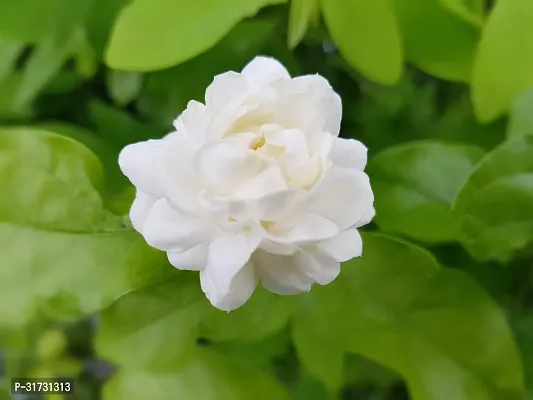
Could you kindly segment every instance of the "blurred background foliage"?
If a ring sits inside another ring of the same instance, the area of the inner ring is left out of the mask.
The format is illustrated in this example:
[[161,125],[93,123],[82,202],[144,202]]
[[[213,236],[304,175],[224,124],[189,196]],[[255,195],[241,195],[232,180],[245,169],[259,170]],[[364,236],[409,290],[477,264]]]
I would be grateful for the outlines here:
[[[137,399],[222,400],[276,399],[447,400],[529,399],[533,384],[533,88],[533,1],[519,0],[0,0],[0,346],[1,380],[0,399],[10,398],[9,377],[76,377],[75,399],[133,400]],[[344,109],[342,135],[363,141],[369,148],[368,172],[375,192],[377,215],[364,234],[364,257],[348,262],[336,282],[299,296],[279,297],[259,289],[247,305],[229,314],[211,308],[201,293],[195,273],[179,272],[129,228],[126,215],[134,192],[117,167],[117,154],[125,144],[163,136],[190,99],[203,100],[205,88],[217,73],[240,69],[258,53],[280,59],[293,75],[321,73],[342,96]]]

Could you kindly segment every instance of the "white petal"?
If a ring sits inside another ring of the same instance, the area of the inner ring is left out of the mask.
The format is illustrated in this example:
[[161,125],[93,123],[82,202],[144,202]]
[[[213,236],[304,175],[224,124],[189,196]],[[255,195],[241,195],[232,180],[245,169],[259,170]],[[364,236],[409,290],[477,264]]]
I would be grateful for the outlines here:
[[249,154],[248,149],[242,147],[238,142],[223,140],[216,140],[204,144],[198,151],[194,157],[193,162],[194,169],[202,180],[204,185],[222,194],[228,194],[247,177],[255,175],[258,171],[261,165],[259,158]]
[[238,308],[248,301],[256,288],[258,280],[252,264],[248,263],[231,279],[229,287],[225,288],[219,286],[219,282],[214,281],[209,269],[200,270],[200,277],[201,287],[206,296],[214,307],[224,311],[230,311]]
[[178,209],[189,215],[197,215],[201,212],[197,198],[199,193],[202,188],[192,167],[192,162],[194,154],[194,149],[186,138],[183,140],[177,139],[171,140],[166,140],[154,146],[153,151],[155,162],[154,169],[157,174],[163,188],[166,197],[171,200],[172,204]]
[[348,169],[332,168],[328,172],[320,186],[316,188],[319,192],[317,203],[313,205],[312,211],[334,222],[338,226],[340,230],[344,230],[352,226],[365,215],[373,203],[374,199],[369,180],[366,174],[358,170]]
[[294,78],[292,81],[297,85],[306,89],[308,93],[319,100],[321,104],[321,109],[325,116],[325,122],[324,129],[333,135],[338,136],[340,130],[340,126],[342,114],[342,105],[340,97],[332,88],[326,79],[319,75],[307,75]]
[[258,250],[254,255],[254,262],[256,266],[256,272],[259,277],[262,284],[266,289],[274,293],[284,295],[290,295],[309,291],[314,281],[297,263],[295,256],[287,256],[270,254],[264,251]]
[[168,255],[169,262],[175,267],[181,270],[185,270],[198,271],[204,269],[207,263],[208,245],[204,243],[183,252],[168,252],[167,257]]
[[284,191],[287,189],[287,185],[279,167],[280,166],[275,165],[264,170],[250,179],[243,182],[237,190],[233,194],[237,197],[254,199],[260,198],[264,196],[278,192]]
[[332,238],[319,243],[317,246],[318,250],[327,256],[338,262],[344,262],[356,257],[362,256],[362,246],[363,246],[361,237],[359,233],[356,229],[349,229],[340,233],[336,236]]
[[369,209],[360,220],[355,223],[354,226],[356,228],[363,226],[371,222],[375,215],[375,209],[372,205]]
[[332,282],[340,273],[340,263],[322,254],[315,252],[316,253],[304,251],[298,253],[295,255],[296,263],[301,270],[305,271],[316,282],[321,285],[326,285]]
[[246,65],[242,71],[242,75],[246,78],[251,86],[255,89],[260,89],[279,79],[290,79],[289,73],[281,63],[273,58],[262,56],[256,56],[251,62]]
[[[295,91],[284,94],[276,101],[274,111],[274,118],[277,123],[286,128],[291,129],[297,129],[302,131],[308,136],[313,133],[321,133],[325,124],[325,110],[321,107],[321,103],[315,98],[311,96],[305,91]],[[291,87],[289,83],[285,85]]]
[[283,222],[274,225],[268,232],[272,234],[268,238],[276,243],[288,243],[297,244],[315,241],[322,241],[333,237],[339,233],[338,227],[331,221],[319,215],[311,213],[307,213],[296,219],[291,222],[291,226],[287,228],[283,228]]
[[251,230],[246,232],[234,234],[225,232],[213,239],[209,245],[207,268],[209,273],[218,289],[223,292],[228,291],[233,279],[248,261],[262,239],[258,231]]
[[218,110],[224,107],[229,103],[233,101],[237,98],[242,97],[249,91],[249,85],[247,79],[241,74],[231,71],[216,76],[207,89],[205,97],[206,105],[211,110]]
[[199,218],[193,218],[180,214],[168,204],[167,200],[163,198],[155,202],[150,211],[143,227],[142,233],[148,244],[157,249],[165,251],[174,251],[183,252],[209,240],[209,233],[207,222]]
[[363,171],[367,162],[367,148],[359,141],[352,139],[348,139],[336,138],[330,154],[330,158],[335,167],[353,169],[357,169]]
[[143,227],[146,219],[151,208],[157,199],[139,190],[136,191],[136,196],[132,204],[129,214],[132,225],[137,232],[142,232]]
[[155,197],[163,197],[163,191],[154,168],[154,160],[152,151],[153,145],[159,142],[159,140],[148,140],[148,141],[131,144],[123,148],[119,155],[119,165],[124,175],[128,177],[132,184],[142,191]]

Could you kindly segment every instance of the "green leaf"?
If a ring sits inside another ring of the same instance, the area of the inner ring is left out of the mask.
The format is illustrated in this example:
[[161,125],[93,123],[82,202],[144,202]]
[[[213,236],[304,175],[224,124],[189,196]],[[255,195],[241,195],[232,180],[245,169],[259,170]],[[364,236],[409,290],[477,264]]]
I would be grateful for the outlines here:
[[38,40],[52,30],[55,21],[54,14],[59,0],[4,0],[0,2],[0,35],[9,39],[22,42],[32,42]]
[[487,122],[501,116],[507,112],[515,96],[527,88],[533,85],[533,38],[531,34],[531,27],[533,23],[533,3],[528,0],[500,0],[495,4],[484,30],[483,37],[479,45],[472,81],[472,97],[477,117],[480,121]]
[[454,210],[461,223],[461,240],[464,246],[477,258],[507,260],[511,258],[515,252],[523,248],[533,240],[533,136],[529,135],[511,139],[494,150],[482,159],[459,193],[454,206]]
[[516,97],[511,108],[507,130],[507,137],[516,137],[533,134],[533,87],[525,91]]
[[399,27],[402,36],[405,54],[405,58],[424,71],[441,78],[454,81],[470,81],[475,52],[480,35],[479,29],[458,18],[442,6],[440,0],[393,0]]
[[289,18],[289,22],[287,42],[290,49],[294,49],[301,41],[304,37],[311,22],[317,19],[318,9],[318,0],[291,0]]
[[213,46],[229,32],[233,26],[243,18],[255,15],[263,6],[282,3],[286,0],[200,0],[192,2],[185,0],[135,0],[132,4],[127,6],[121,13],[115,25],[110,44],[106,53],[106,62],[111,68],[124,70],[143,71],[158,70],[181,63],[198,55]]
[[313,325],[302,319],[297,318],[292,324],[292,335],[294,344],[300,361],[303,367],[316,379],[324,383],[327,388],[334,393],[339,390],[343,382],[343,363],[344,351],[341,346],[330,339],[317,333]]
[[171,368],[186,364],[195,347],[199,332],[198,327],[207,310],[208,304],[196,281],[186,280],[182,277],[156,286],[152,286],[129,293],[118,300],[102,313],[100,325],[95,344],[96,350],[101,357],[113,363],[127,368],[154,369],[170,367]]
[[12,41],[6,40],[0,37],[0,82],[14,69],[16,61],[22,51],[24,46],[18,43]]
[[[248,400],[252,399],[263,400],[288,400],[290,396],[271,377],[260,371],[238,366],[221,356],[210,350],[199,348],[192,360],[186,367],[175,367],[167,366],[163,368],[149,369],[132,369],[124,368],[108,382],[104,388],[103,395],[103,400],[116,400],[120,399],[137,400],[173,398],[178,399],[211,400]],[[175,360],[178,364],[180,360]]]
[[38,94],[54,76],[60,69],[65,61],[74,53],[77,46],[83,39],[83,31],[77,30],[67,39],[58,40],[51,35],[38,44],[24,68],[22,80],[20,84],[15,102],[17,107],[22,107],[32,102]]
[[442,5],[447,8],[461,18],[468,22],[474,26],[479,28],[483,26],[485,14],[485,0],[440,0]]
[[168,278],[174,271],[164,259],[164,254],[148,247],[140,235],[123,227],[123,219],[107,210],[98,187],[103,187],[101,166],[97,157],[81,144],[62,136],[36,129],[2,129],[0,133],[0,180],[4,195],[0,197],[0,261],[2,276],[0,283],[0,302],[10,305],[0,311],[0,326],[23,323],[31,317],[71,317],[96,311],[126,292]]
[[455,240],[458,235],[458,227],[450,212],[451,206],[460,188],[468,178],[478,160],[483,156],[484,152],[479,147],[425,140],[392,147],[372,157],[367,168],[375,194],[376,222],[383,231],[402,234],[424,241],[435,243]]
[[513,325],[516,338],[521,350],[524,367],[524,371],[527,387],[533,394],[533,313],[530,311],[520,315],[513,316]]
[[275,295],[267,291],[261,287],[258,287],[249,301],[241,307],[229,313],[213,308],[208,317],[203,321],[201,330],[202,336],[215,341],[239,340],[244,341],[256,341],[280,331],[285,327],[292,313],[292,304],[290,298]]
[[98,100],[94,100],[89,103],[89,113],[92,125],[94,131],[117,149],[120,150],[127,144],[147,140],[151,138],[160,138],[167,132],[161,126],[145,124],[137,120],[132,116],[122,110],[118,109]]
[[239,71],[260,52],[266,41],[274,35],[277,24],[277,20],[269,18],[243,21],[235,26],[227,36],[213,48],[197,57],[176,67],[153,73],[148,76],[138,102],[139,110],[144,116],[161,124],[170,124],[185,108],[190,100],[204,101],[206,88],[212,81],[214,76],[229,70]]
[[301,296],[300,316],[305,319],[324,335],[344,346],[346,350],[363,355],[399,372],[406,380],[412,400],[486,399],[507,398],[523,390],[522,370],[519,355],[506,321],[498,307],[476,283],[461,271],[440,268],[434,258],[423,249],[379,234],[363,234],[363,256],[344,264],[340,277],[330,285],[314,288],[310,293]]
[[142,74],[134,72],[114,70],[109,70],[107,76],[107,84],[111,97],[117,105],[124,106],[136,99],[142,88],[143,78]]
[[346,60],[355,68],[368,78],[382,84],[393,84],[399,81],[403,68],[400,38],[392,8],[388,0],[328,0],[321,2],[324,18],[333,40]]

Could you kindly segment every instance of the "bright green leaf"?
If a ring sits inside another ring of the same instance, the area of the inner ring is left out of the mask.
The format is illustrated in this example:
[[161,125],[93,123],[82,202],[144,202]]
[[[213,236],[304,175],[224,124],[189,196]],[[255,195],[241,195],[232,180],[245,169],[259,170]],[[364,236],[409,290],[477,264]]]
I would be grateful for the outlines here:
[[455,16],[441,5],[439,0],[392,0],[395,6],[396,14],[404,45],[405,58],[424,71],[441,78],[454,81],[469,81],[471,74],[475,53],[480,35],[479,29]]
[[507,137],[514,137],[533,134],[533,87],[525,91],[516,97],[513,103],[507,128]]
[[292,324],[291,328],[294,345],[303,368],[307,370],[313,377],[322,382],[330,391],[335,392],[340,388],[343,381],[343,363],[344,351],[340,345],[334,341],[317,333],[315,328],[312,323],[310,324],[305,320],[297,318]]
[[440,0],[442,5],[447,8],[461,18],[470,23],[474,26],[478,28],[482,26],[484,22],[485,12],[485,0]]
[[493,259],[507,260],[513,256],[515,251],[520,250],[533,241],[533,136],[529,135],[512,139],[504,143],[483,158],[459,193],[454,206],[454,211],[461,222],[461,241],[474,256],[481,259]]
[[[217,400],[289,400],[289,395],[271,377],[260,371],[238,366],[210,350],[199,348],[191,363],[184,368],[167,366],[160,369],[132,369],[124,368],[106,384],[103,393],[103,400],[138,400],[176,398],[174,399]],[[180,360],[175,360],[178,365]]]
[[495,119],[506,113],[511,105],[514,97],[533,84],[533,36],[530,31],[533,24],[533,2],[526,0],[499,0],[495,5],[485,27],[483,37],[480,43],[472,80],[472,97],[477,117],[480,121],[487,122]]
[[294,49],[304,37],[311,22],[316,19],[316,15],[318,12],[318,0],[291,0],[289,18],[288,37],[287,39],[289,48]]
[[324,18],[333,39],[342,54],[350,64],[368,78],[382,84],[394,84],[400,79],[402,72],[402,54],[400,40],[400,36],[394,15],[389,0],[328,0],[321,2]]
[[1,276],[0,285],[0,302],[10,306],[1,308],[0,325],[17,324],[36,316],[69,317],[96,311],[130,290],[160,281],[174,272],[161,253],[151,249],[137,233],[124,228],[123,219],[107,210],[97,187],[103,186],[101,166],[97,157],[81,144],[62,136],[36,129],[5,129],[0,132],[0,180],[4,195],[0,197],[0,241],[2,245],[0,253]]
[[136,99],[142,87],[143,75],[139,73],[126,71],[113,70],[109,70],[107,76],[107,84],[111,97],[117,105],[124,106],[128,104],[135,99]]
[[189,100],[205,101],[205,89],[213,80],[214,76],[230,70],[239,71],[260,52],[265,43],[274,36],[277,22],[274,18],[243,21],[235,26],[228,35],[210,50],[191,60],[173,68],[153,73],[147,76],[146,83],[140,96],[138,103],[139,110],[144,116],[161,124],[170,124],[185,108]]
[[126,368],[163,368],[167,366],[176,367],[187,363],[187,358],[194,349],[198,335],[198,325],[203,318],[208,304],[196,281],[192,282],[182,277],[160,285],[152,286],[129,293],[118,300],[102,313],[100,329],[97,336],[95,345],[99,356],[113,363]]
[[368,170],[375,196],[376,215],[375,220],[383,231],[402,234],[428,242],[443,242],[456,240],[458,233],[458,227],[450,212],[450,208],[459,190],[474,169],[475,165],[484,153],[480,148],[473,146],[450,144],[437,141],[419,141],[392,147],[372,157],[368,166]]
[[245,17],[253,16],[264,6],[281,3],[287,0],[198,0],[193,2],[185,0],[135,0],[132,4],[124,8],[119,17],[114,28],[110,44],[106,53],[106,61],[109,66],[115,69],[139,71],[147,71],[161,69],[181,63],[198,55],[213,46],[228,33],[235,24]]
[[406,380],[412,400],[487,399],[507,399],[523,390],[522,369],[518,352],[505,318],[498,307],[476,283],[461,271],[440,268],[434,258],[421,248],[378,234],[363,234],[363,256],[344,264],[340,277],[333,284],[315,288],[308,294],[300,296],[300,317],[305,318],[326,336],[343,344],[346,350],[363,355],[399,372]]

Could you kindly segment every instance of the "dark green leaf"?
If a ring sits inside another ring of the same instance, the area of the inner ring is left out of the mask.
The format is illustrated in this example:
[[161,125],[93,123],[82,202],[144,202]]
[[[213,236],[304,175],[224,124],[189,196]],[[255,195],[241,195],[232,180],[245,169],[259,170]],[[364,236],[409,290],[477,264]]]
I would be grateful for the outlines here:
[[392,147],[371,158],[368,168],[375,196],[376,215],[375,220],[383,231],[407,235],[417,239],[429,242],[443,242],[456,240],[458,233],[458,226],[450,212],[450,208],[459,190],[473,170],[478,160],[483,156],[484,152],[478,147],[432,141],[420,141]]
[[300,315],[305,318],[325,335],[343,344],[346,350],[361,354],[399,372],[406,379],[412,400],[432,399],[439,400],[459,399],[507,399],[523,390],[522,369],[518,352],[506,320],[497,306],[478,285],[461,271],[440,268],[433,257],[421,248],[377,234],[364,234],[363,239],[363,256],[344,264],[341,276],[331,285],[315,288],[308,294],[300,296]]
[[487,155],[479,164],[459,193],[454,206],[454,211],[461,223],[461,241],[474,256],[483,259],[493,259],[507,260],[513,256],[516,251],[521,249],[531,242],[533,237],[533,136],[523,136],[507,141]]

